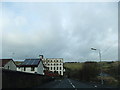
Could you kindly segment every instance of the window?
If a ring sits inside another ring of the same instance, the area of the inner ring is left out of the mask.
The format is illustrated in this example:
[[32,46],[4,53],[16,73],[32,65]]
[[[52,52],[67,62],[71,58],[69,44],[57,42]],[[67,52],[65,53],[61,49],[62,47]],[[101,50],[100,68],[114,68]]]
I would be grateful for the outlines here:
[[52,66],[51,69],[52,71]]
[[61,66],[60,69],[61,71]]
[[31,67],[31,71],[34,71],[35,69],[35,67]]
[[59,74],[61,75],[61,70]]
[[55,66],[54,69],[55,71]]
[[57,69],[58,71],[58,66]]
[[26,71],[26,67],[24,67],[24,71]]
[[8,68],[9,70],[9,65]]

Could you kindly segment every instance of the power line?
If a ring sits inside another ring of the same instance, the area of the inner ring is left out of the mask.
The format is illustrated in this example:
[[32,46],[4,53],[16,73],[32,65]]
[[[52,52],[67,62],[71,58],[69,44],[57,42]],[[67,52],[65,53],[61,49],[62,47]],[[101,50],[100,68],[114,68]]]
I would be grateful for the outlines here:
[[106,53],[108,50],[112,48],[114,44],[111,44],[113,45],[105,49],[102,53],[102,55]]
[[114,43],[109,47],[107,48],[102,52],[102,54],[106,52],[113,47]]

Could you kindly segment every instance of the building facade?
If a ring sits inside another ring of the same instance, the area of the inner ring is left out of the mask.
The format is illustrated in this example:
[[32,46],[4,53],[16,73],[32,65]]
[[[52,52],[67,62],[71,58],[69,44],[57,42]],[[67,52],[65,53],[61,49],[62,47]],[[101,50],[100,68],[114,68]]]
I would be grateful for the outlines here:
[[18,65],[17,70],[18,71],[26,72],[31,73],[35,73],[39,74],[44,75],[44,67],[42,61],[43,60],[37,59],[27,59],[20,65]]
[[2,65],[0,67],[4,69],[13,70],[17,70],[17,67],[15,63],[12,59],[0,59],[0,60],[2,63]]
[[43,58],[42,61],[43,59],[43,63],[47,68],[48,66],[48,70],[53,72],[57,72],[58,74],[63,75],[63,70],[64,72],[63,65],[63,58]]

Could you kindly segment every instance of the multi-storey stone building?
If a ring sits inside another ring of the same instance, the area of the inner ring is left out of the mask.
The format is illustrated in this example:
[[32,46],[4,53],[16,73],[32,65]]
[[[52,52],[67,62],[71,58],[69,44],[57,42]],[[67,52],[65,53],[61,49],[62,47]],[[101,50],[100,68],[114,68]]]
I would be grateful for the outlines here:
[[57,72],[58,74],[63,75],[63,58],[43,58],[43,55],[40,55],[40,57],[43,61],[43,63],[47,68],[48,66],[48,70],[53,72]]

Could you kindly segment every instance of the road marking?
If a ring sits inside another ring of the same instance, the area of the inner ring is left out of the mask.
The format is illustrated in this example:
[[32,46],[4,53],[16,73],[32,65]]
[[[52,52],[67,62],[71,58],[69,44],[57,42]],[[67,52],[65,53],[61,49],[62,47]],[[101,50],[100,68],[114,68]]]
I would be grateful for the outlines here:
[[72,84],[73,88],[75,88],[74,84],[73,86]]
[[71,83],[72,87],[74,88],[76,87],[72,84],[74,83]]
[[70,82],[69,78],[68,81]]
[[[69,83],[71,84],[74,89],[75,87],[72,82],[68,79]],[[75,90],[77,90],[76,88]]]

